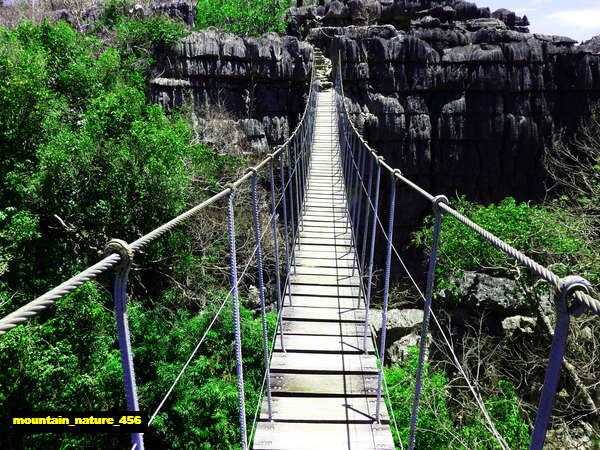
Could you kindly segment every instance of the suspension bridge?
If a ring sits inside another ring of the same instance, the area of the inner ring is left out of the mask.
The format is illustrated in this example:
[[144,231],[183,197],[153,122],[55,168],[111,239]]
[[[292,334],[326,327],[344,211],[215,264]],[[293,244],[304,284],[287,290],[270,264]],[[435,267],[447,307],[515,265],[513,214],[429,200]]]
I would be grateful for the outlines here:
[[[0,320],[1,336],[100,274],[115,267],[114,300],[127,406],[130,411],[140,411],[127,316],[127,278],[135,253],[208,206],[227,199],[231,288],[205,333],[148,420],[149,428],[168,400],[175,386],[202,346],[203,341],[228,300],[232,298],[241,448],[272,449],[326,448],[339,449],[395,449],[392,431],[398,433],[393,410],[385,402],[387,391],[382,359],[386,346],[386,327],[392,258],[401,264],[419,292],[424,310],[408,446],[414,449],[429,322],[432,319],[483,415],[486,427],[502,449],[509,447],[495,427],[478,392],[462,368],[449,339],[432,310],[432,296],[442,214],[449,214],[555,287],[556,327],[530,448],[543,448],[565,350],[570,317],[587,310],[600,315],[600,302],[589,295],[590,285],[585,279],[573,275],[562,279],[453,209],[444,195],[433,196],[403,176],[400,170],[390,167],[364,140],[349,119],[343,88],[341,54],[337,59],[335,89],[331,88],[315,68],[324,58],[316,49],[308,100],[300,122],[288,140],[248,173],[209,199],[131,243],[115,239],[106,244],[104,259]],[[397,183],[408,186],[432,204],[434,233],[425,289],[420,288],[393,245],[394,213]],[[257,262],[263,333],[264,372],[262,397],[248,435],[244,389],[238,287],[253,259]],[[265,231],[259,228],[256,187],[258,174],[267,173],[270,180],[272,232],[276,267],[284,270],[275,270],[278,323],[273,343],[268,342],[265,315],[265,294],[262,259]],[[236,253],[234,203],[239,186],[251,182],[255,245],[251,259],[238,268]],[[385,251],[382,330],[377,343],[370,330],[369,315],[373,283],[374,251]],[[386,218],[382,217],[380,187],[384,175],[391,179]],[[132,448],[144,449],[143,433],[132,433]],[[383,237],[384,248],[376,248],[377,237]],[[280,185],[276,186],[278,168]]]

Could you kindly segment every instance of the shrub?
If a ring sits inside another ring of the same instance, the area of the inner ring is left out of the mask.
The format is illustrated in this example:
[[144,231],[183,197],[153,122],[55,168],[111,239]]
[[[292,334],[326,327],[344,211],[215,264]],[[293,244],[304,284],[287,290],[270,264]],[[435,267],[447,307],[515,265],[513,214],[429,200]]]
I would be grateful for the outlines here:
[[[445,375],[441,372],[430,371],[429,365],[425,364],[423,371],[423,385],[421,395],[421,404],[418,417],[415,447],[421,449],[431,449],[448,448],[451,440],[451,435],[448,431],[453,429],[446,403],[446,388],[447,380]],[[418,347],[410,347],[408,360],[385,369],[391,404],[399,427],[399,431],[404,447],[408,445],[412,405],[415,386],[415,380],[418,362]],[[397,441],[396,433],[393,433],[396,441],[396,446],[400,445]]]
[[284,18],[289,8],[289,0],[198,0],[196,24],[198,29],[214,26],[226,32],[230,32],[242,35],[251,35],[258,36],[268,32],[284,33],[288,22]]
[[[446,387],[448,383],[446,375],[439,371],[432,371],[428,364],[424,364],[423,380],[415,444],[415,448],[436,450],[442,448],[487,448],[491,449],[500,448],[496,441],[484,424],[485,420],[479,410],[470,411],[471,417],[466,426],[458,429],[451,420],[448,405],[449,394]],[[406,448],[408,441],[416,373],[418,362],[418,347],[409,347],[409,360],[397,364],[386,370],[386,375],[392,407],[397,421],[402,444]],[[527,448],[529,444],[529,427],[521,416],[514,388],[511,382],[500,380],[499,385],[503,396],[485,401],[486,408],[495,427],[510,448]],[[394,432],[395,446],[400,446]]]
[[[137,46],[172,42],[174,37],[152,27],[160,22],[129,21],[125,28],[129,44],[111,48],[94,36],[76,33],[65,23],[34,25],[27,22],[12,30],[0,29],[0,184],[0,318],[98,260],[98,252],[111,236],[130,241],[171,219],[197,201],[211,194],[222,180],[229,177],[245,161],[218,154],[201,143],[192,143],[193,131],[180,113],[168,115],[156,105],[146,104],[144,76],[149,60],[135,55]],[[113,315],[114,305],[101,280],[86,284],[31,321],[12,330],[0,339],[0,447],[40,448],[126,448],[128,435],[11,435],[5,417],[18,409],[108,410],[125,408],[121,367]],[[142,405],[153,408],[172,380],[212,316],[211,308],[197,316],[197,307],[188,312],[178,311],[188,302],[172,287],[187,283],[205,288],[207,298],[218,288],[218,281],[205,271],[199,256],[190,252],[193,232],[179,227],[139,253],[129,286],[133,345]],[[157,423],[154,438],[163,447],[185,447],[191,439],[218,446],[222,433],[225,442],[236,442],[237,394],[232,376],[231,327],[226,310],[207,341],[207,356],[194,363]],[[253,413],[262,379],[260,323],[246,310],[242,310],[249,413]],[[226,253],[218,243],[205,254]],[[148,33],[150,44],[142,43]],[[220,350],[211,355],[214,344]]]
[[[593,280],[598,276],[589,270],[590,266],[582,262],[594,259],[592,250],[588,246],[584,237],[579,234],[577,225],[555,210],[546,207],[522,203],[518,204],[513,198],[506,198],[497,205],[481,206],[467,201],[464,196],[452,204],[453,208],[490,232],[543,265],[554,265],[553,269],[563,277],[567,272],[588,274]],[[444,214],[442,218],[438,264],[436,268],[436,285],[438,290],[448,288],[453,289],[451,280],[461,275],[463,270],[477,270],[500,276],[516,271],[516,263],[503,252],[495,247],[484,238],[449,215]],[[424,228],[413,234],[412,243],[430,248],[433,231],[433,219],[429,215],[424,222]],[[526,279],[528,275],[525,266],[518,266],[518,270]]]

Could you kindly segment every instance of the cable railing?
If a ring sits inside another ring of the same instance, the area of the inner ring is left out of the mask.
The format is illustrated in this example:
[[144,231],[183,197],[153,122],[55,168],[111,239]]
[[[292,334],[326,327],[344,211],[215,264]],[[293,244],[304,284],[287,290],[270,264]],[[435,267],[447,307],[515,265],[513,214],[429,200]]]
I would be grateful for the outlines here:
[[[357,249],[362,248],[360,259],[352,268],[358,270],[365,298],[365,332],[363,346],[366,352],[367,329],[372,292],[375,243],[378,225],[385,238],[386,248],[382,321],[379,355],[384,355],[385,348],[392,249],[424,301],[424,314],[420,336],[419,355],[411,416],[408,446],[410,450],[414,449],[429,324],[437,259],[442,214],[446,213],[486,239],[489,243],[531,270],[554,287],[557,321],[539,405],[529,449],[541,449],[544,443],[551,414],[564,355],[571,316],[581,314],[585,309],[600,315],[600,302],[589,295],[591,287],[588,281],[578,276],[569,276],[562,278],[478,225],[452,208],[444,195],[434,196],[402,175],[401,171],[388,165],[367,143],[353,124],[346,105],[342,75],[341,53],[337,57],[335,84],[342,171],[347,195],[347,226],[351,227],[352,242]],[[418,193],[432,204],[434,220],[433,241],[428,267],[425,294],[419,288],[393,244],[394,212],[396,201],[396,189],[398,182]],[[468,379],[457,358],[438,320],[434,316],[435,322],[454,358],[454,362],[466,381],[485,419],[487,427],[503,449],[509,449],[508,445],[496,429],[479,394]],[[387,231],[379,219],[380,187],[383,168],[390,177],[391,190],[389,196]],[[380,363],[377,394],[376,421],[381,420],[379,415],[382,389],[383,364]],[[359,242],[361,225],[364,229],[361,246]],[[365,204],[363,213],[363,199]]]
[[[275,263],[277,308],[278,312],[277,327],[273,340],[279,332],[281,347],[284,348],[284,336],[281,316],[285,292],[282,294],[278,237],[278,209],[281,208],[283,219],[283,237],[285,252],[286,274],[282,284],[287,291],[291,305],[290,268],[295,259],[295,243],[301,220],[311,159],[309,142],[313,139],[317,84],[313,57],[307,101],[302,115],[296,127],[288,139],[266,158],[233,183],[227,185],[225,189],[131,243],[118,239],[110,239],[104,250],[105,257],[100,261],[8,315],[0,320],[0,336],[37,315],[85,283],[115,267],[114,298],[119,343],[127,407],[128,411],[139,411],[139,407],[127,311],[127,288],[128,276],[135,253],[209,206],[227,198],[227,224],[229,240],[231,289],[221,304],[209,326],[149,420],[151,424],[196,354],[227,301],[231,296],[233,304],[236,368],[240,427],[240,443],[242,450],[248,447],[244,394],[239,305],[239,285],[255,256],[257,263],[265,371],[263,382],[267,390],[268,419],[272,421],[271,394],[269,372],[269,363],[274,344],[269,345],[267,341],[265,294],[262,260],[262,245],[267,229],[260,233],[257,194],[257,177],[260,172],[269,171],[271,214],[269,219],[272,228]],[[255,243],[253,252],[239,278],[237,269],[234,208],[236,192],[240,186],[251,181],[251,196]],[[144,448],[143,433],[131,433],[132,448],[140,450]],[[277,164],[279,168],[280,181],[279,194],[276,193],[275,181]]]

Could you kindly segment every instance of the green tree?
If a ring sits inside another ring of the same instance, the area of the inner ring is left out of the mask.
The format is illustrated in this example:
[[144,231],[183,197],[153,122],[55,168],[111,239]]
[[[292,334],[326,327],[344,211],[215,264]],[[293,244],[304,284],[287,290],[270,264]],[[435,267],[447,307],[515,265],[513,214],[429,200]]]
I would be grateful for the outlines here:
[[199,0],[197,7],[196,28],[202,29],[212,26],[216,27],[226,32],[230,32],[242,35],[250,35],[259,36],[267,32],[273,32],[284,33],[288,22],[285,17],[289,9],[289,0]]

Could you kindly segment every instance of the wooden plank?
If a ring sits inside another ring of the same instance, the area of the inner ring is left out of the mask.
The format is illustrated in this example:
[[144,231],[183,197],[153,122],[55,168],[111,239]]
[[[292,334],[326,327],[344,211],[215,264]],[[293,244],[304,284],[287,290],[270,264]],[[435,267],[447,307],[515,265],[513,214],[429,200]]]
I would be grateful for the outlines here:
[[332,354],[281,352],[274,352],[272,357],[270,369],[274,372],[286,372],[290,373],[299,372],[305,372],[322,373],[326,372],[335,373],[365,373],[378,374],[377,360],[374,355],[356,354]]
[[296,274],[305,274],[309,275],[313,274],[320,275],[326,275],[336,277],[342,277],[351,276],[352,271],[351,267],[347,268],[341,267],[329,267],[307,266],[301,265],[298,260],[298,264],[296,267]]
[[303,296],[332,297],[336,298],[343,297],[348,297],[356,299],[360,293],[360,288],[356,286],[355,287],[347,286],[326,286],[297,284],[291,283],[291,292],[294,299],[297,296]]
[[327,236],[320,235],[318,236],[308,236],[304,233],[301,232],[299,235],[299,242],[302,246],[306,245],[331,246],[335,246],[345,248],[343,249],[351,248],[351,242],[349,238],[338,238]]
[[[285,320],[283,323],[283,328],[284,334],[324,335],[339,336],[363,336],[364,330],[364,324],[361,322],[329,322],[303,321]],[[367,326],[367,334],[369,340],[370,338],[370,328]]]
[[352,277],[342,276],[344,277],[313,275],[297,274],[291,276],[291,284],[302,284],[323,285],[356,286],[356,287],[360,285],[359,277],[356,276]]
[[353,252],[336,252],[332,250],[330,251],[320,251],[304,250],[304,248],[298,249],[295,252],[297,258],[327,259],[332,259],[335,261],[340,261],[345,260],[350,261],[350,266],[352,265],[352,261],[355,256]]
[[389,425],[385,424],[368,424],[364,423],[352,424],[319,423],[258,422],[256,431],[253,448],[257,450],[278,449],[317,449],[340,450],[361,449],[394,450],[395,448]]
[[[324,297],[297,295],[293,293],[293,305],[297,307],[324,308],[340,308],[344,309],[365,307],[362,298],[359,304],[358,298],[346,297],[337,298],[335,297]],[[286,305],[289,305],[289,302],[285,302]]]
[[340,309],[336,308],[319,308],[303,307],[285,306],[283,309],[283,319],[298,320],[309,320],[332,321],[364,322],[364,310],[355,308]]
[[327,267],[332,268],[344,268],[352,270],[352,260],[348,259],[335,259],[313,258],[296,256],[296,264],[298,265],[315,268]]
[[344,227],[329,228],[321,226],[317,226],[304,222],[300,232],[300,236],[313,237],[318,237],[343,238],[350,239],[351,235],[350,230],[346,232]]
[[[286,352],[323,353],[345,353],[364,354],[363,339],[361,336],[340,336],[318,335],[284,335],[283,341]],[[279,334],[277,336],[275,346],[275,351],[280,351],[281,347]],[[373,345],[371,340],[367,338],[367,352],[373,352]]]
[[329,253],[335,255],[345,254],[349,252],[354,253],[352,246],[337,244],[330,246],[326,246],[311,244],[303,243],[300,250],[298,247],[296,251],[301,250],[304,252],[322,252]]
[[[272,396],[272,419],[278,421],[297,421],[305,423],[366,423],[370,424],[375,421],[376,399],[372,398],[351,398],[303,397],[282,397]],[[268,406],[266,397],[262,404],[261,417],[268,418]],[[380,418],[384,424],[389,422],[386,409],[386,415],[380,414]]]
[[306,374],[296,373],[292,374],[284,373],[278,373],[270,375],[271,387],[272,392],[276,395],[284,395],[295,394],[308,395],[313,397],[322,396],[360,396],[365,397],[377,395],[377,375],[363,375],[351,374],[347,375],[335,374]]

